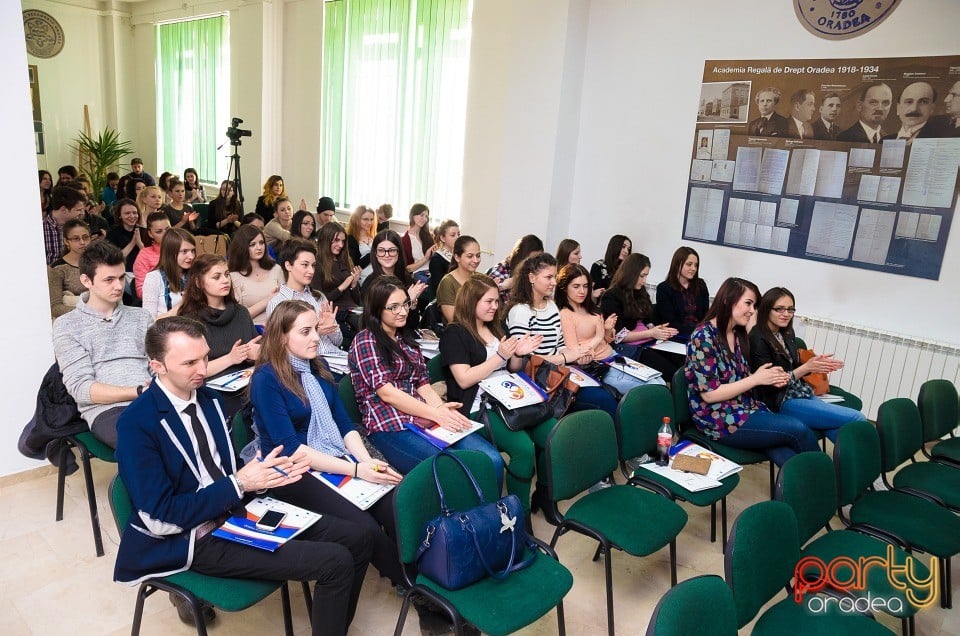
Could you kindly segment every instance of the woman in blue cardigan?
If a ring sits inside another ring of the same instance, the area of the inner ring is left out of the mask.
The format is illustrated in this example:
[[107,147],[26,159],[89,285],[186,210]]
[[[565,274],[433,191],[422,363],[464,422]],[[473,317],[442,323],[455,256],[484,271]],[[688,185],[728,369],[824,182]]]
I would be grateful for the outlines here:
[[[372,458],[344,407],[329,372],[319,364],[318,348],[317,315],[313,307],[302,301],[286,301],[276,306],[267,323],[258,363],[250,384],[250,398],[254,408],[254,422],[258,432],[261,452],[266,456],[275,446],[282,446],[284,455],[301,449],[309,455],[312,468],[330,473],[346,475],[381,484],[398,484],[402,477],[383,461]],[[396,586],[404,582],[395,540],[395,523],[391,496],[384,496],[365,512],[311,475],[297,482],[274,490],[274,496],[298,506],[349,521],[374,530],[375,541],[371,563]]]

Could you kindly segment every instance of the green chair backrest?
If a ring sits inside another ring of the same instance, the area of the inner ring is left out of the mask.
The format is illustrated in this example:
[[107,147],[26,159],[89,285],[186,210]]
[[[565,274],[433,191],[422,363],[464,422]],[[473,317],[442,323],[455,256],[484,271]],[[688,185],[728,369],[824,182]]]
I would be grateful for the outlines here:
[[440,382],[445,380],[444,367],[442,355],[437,355],[427,361],[427,367],[429,378],[431,383]]
[[[421,462],[406,475],[393,494],[396,522],[397,538],[401,561],[408,564],[415,562],[417,551],[424,538],[426,524],[441,513],[439,497],[432,470],[433,462],[431,458]],[[461,468],[448,458],[440,457],[438,465],[438,475],[451,510],[464,511],[479,505],[475,491]],[[453,451],[467,465],[480,486],[486,502],[495,501],[499,496],[496,477],[492,460],[480,451]]]
[[671,383],[671,388],[673,400],[674,414],[674,421],[679,432],[681,432],[693,424],[690,412],[688,389],[685,373],[685,367],[680,367],[674,374]]
[[653,456],[657,447],[657,433],[662,423],[663,416],[673,418],[674,407],[670,390],[664,386],[648,384],[631,389],[620,402],[617,413],[616,428],[619,444],[619,456],[622,461],[646,453]]
[[737,619],[734,599],[729,587],[721,577],[714,575],[702,575],[684,581],[666,592],[657,605],[654,611],[646,633],[647,636],[737,636]]
[[890,471],[912,458],[914,454],[920,450],[922,445],[922,425],[918,408],[909,398],[893,398],[882,403],[878,410],[877,425],[881,451],[881,465],[884,472]]
[[955,384],[942,378],[925,381],[921,386],[918,398],[918,405],[923,425],[923,441],[928,442],[940,439],[951,432],[960,422],[960,402]]
[[560,419],[548,438],[545,451],[548,488],[551,500],[558,501],[568,499],[582,492],[617,469],[618,459],[617,439],[613,421],[608,413],[598,410],[585,410],[570,414]]
[[805,342],[802,338],[796,337],[795,336],[795,341],[798,348],[799,349],[806,349],[809,347],[807,347]]
[[197,226],[201,228],[206,228],[208,223],[209,207],[209,203],[197,203],[192,205],[193,209],[198,213],[199,217],[197,220]]
[[879,437],[872,423],[865,421],[853,421],[839,428],[834,446],[834,463],[836,468],[839,506],[843,507],[852,503],[864,493],[880,475],[881,465]]
[[836,512],[837,492],[836,476],[833,462],[827,454],[807,452],[794,455],[780,469],[776,487],[775,498],[790,505],[797,519],[800,545],[803,545],[828,524]]
[[769,600],[782,591],[793,575],[795,566],[799,558],[800,550],[796,519],[790,506],[781,501],[765,501],[751,506],[743,511],[735,523],[725,550],[725,578],[733,593],[737,614],[738,629],[749,623]]
[[355,390],[351,380],[351,376],[347,373],[340,381],[338,387],[339,395],[346,411],[353,421],[359,425],[362,421],[362,416],[357,403]]
[[243,418],[242,411],[238,411],[234,416],[232,422],[231,439],[235,452],[239,453],[250,441],[249,435]]
[[133,506],[132,501],[128,492],[118,473],[113,479],[109,488],[109,496],[111,505],[111,509],[119,532],[122,534],[125,527],[132,512]]

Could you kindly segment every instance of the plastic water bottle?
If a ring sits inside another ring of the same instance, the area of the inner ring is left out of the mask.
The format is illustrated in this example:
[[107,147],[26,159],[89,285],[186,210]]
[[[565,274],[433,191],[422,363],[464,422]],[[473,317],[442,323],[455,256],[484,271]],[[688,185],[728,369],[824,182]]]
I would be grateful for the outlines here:
[[666,467],[669,463],[669,451],[673,441],[673,432],[670,423],[670,417],[663,417],[663,423],[658,432],[657,437],[657,465]]

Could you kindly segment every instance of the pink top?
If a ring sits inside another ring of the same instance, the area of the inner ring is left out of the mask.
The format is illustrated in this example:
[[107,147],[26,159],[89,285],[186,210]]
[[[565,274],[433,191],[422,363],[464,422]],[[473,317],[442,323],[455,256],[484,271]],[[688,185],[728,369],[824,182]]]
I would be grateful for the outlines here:
[[578,313],[564,307],[560,312],[561,326],[565,346],[573,348],[583,343],[594,343],[593,352],[593,359],[597,361],[610,357],[614,353],[612,348],[605,336],[602,315],[598,314],[591,315]]
[[133,270],[135,278],[135,288],[137,297],[142,299],[142,290],[145,277],[151,271],[158,265],[160,258],[160,245],[156,244],[140,249],[133,266]]

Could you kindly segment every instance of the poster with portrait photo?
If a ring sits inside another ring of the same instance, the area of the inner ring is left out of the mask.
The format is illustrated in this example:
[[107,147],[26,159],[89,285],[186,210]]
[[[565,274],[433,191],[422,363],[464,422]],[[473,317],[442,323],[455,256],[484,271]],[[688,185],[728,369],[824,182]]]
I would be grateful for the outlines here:
[[[800,60],[706,60],[692,146],[683,238],[737,248],[764,251],[781,255],[934,280],[938,279],[957,201],[960,178],[960,56]],[[742,213],[761,207],[781,210],[771,225],[741,219]],[[708,152],[715,165],[707,180],[705,163]],[[709,206],[704,206],[705,187],[714,192]],[[690,228],[718,227],[715,233]],[[922,218],[924,231],[912,231]]]

